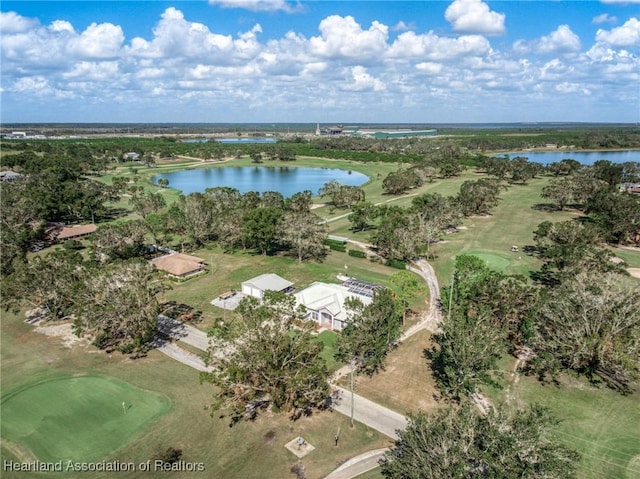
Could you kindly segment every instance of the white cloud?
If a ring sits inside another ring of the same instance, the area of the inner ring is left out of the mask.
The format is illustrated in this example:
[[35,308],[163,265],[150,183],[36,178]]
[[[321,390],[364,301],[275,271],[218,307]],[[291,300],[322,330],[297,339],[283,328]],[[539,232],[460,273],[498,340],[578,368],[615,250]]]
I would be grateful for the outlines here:
[[581,50],[581,42],[579,37],[573,32],[569,26],[565,24],[560,26],[548,35],[530,41],[520,40],[516,41],[513,46],[514,52],[521,55],[525,55],[533,52],[546,54],[549,53],[566,53],[577,52]]
[[[76,55],[87,58],[109,58],[118,56],[124,40],[124,35],[121,27],[109,23],[99,24],[93,23],[79,36],[77,36],[70,41],[68,47],[71,52]],[[63,29],[64,32],[72,33],[74,30]]]
[[411,22],[412,23],[407,23],[403,21],[400,21],[394,25],[391,29],[393,31],[402,31],[415,30],[416,28],[415,23]]
[[537,50],[544,53],[553,52],[564,52],[579,51],[581,47],[580,38],[573,32],[567,24],[561,25],[549,35],[541,37],[537,45]]
[[3,35],[25,32],[40,24],[37,20],[26,18],[14,12],[0,12],[0,31],[2,31]]
[[488,5],[481,0],[456,0],[448,7],[445,12],[445,17],[447,21],[451,23],[454,32],[467,33],[473,33],[491,35],[501,35],[505,33],[505,14],[491,11]]
[[351,16],[342,17],[337,15],[332,15],[321,21],[319,28],[321,37],[312,37],[309,42],[311,53],[327,58],[337,57],[354,58],[370,58],[382,55],[387,47],[388,27],[377,21],[372,22],[368,30],[364,30]]
[[596,41],[618,47],[626,47],[640,45],[640,22],[637,18],[632,17],[621,26],[614,28],[610,31],[599,29],[596,34]]
[[385,89],[385,86],[383,82],[369,74],[366,68],[361,66],[356,66],[350,69],[350,73],[351,81],[342,87],[344,90],[351,91],[381,91]]
[[292,5],[285,0],[209,0],[209,4],[214,5],[218,5],[223,8],[232,8],[245,9],[253,11],[262,11],[273,12],[278,11],[291,12],[298,11],[303,7],[298,3]]
[[[492,44],[485,35],[470,34],[443,36],[432,30],[419,34],[411,24],[396,25],[408,30],[390,36],[391,28],[378,19],[364,26],[351,16],[328,16],[318,23],[315,36],[292,30],[280,36],[274,36],[267,20],[234,35],[222,33],[170,6],[161,14],[150,34],[126,40],[122,26],[95,22],[81,32],[62,17],[44,26],[37,20],[8,15],[1,18],[13,33],[2,32],[1,51],[3,96],[3,119],[35,120],[58,111],[58,121],[95,121],[97,109],[106,121],[246,121],[248,111],[254,121],[322,121],[322,115],[347,121],[496,121],[500,118],[513,121],[552,121],[553,112],[573,112],[581,120],[587,102],[608,106],[609,117],[598,116],[603,110],[593,107],[595,121],[624,121],[629,101],[636,101],[640,67],[636,43],[637,19],[631,19],[621,27],[599,31],[591,45],[581,46],[581,41],[566,24],[538,39],[518,41],[512,48]],[[27,118],[28,105],[32,105],[31,118]],[[60,98],[73,99],[69,105]]]
[[593,24],[612,23],[616,23],[617,21],[617,17],[613,16],[611,16],[607,13],[603,13],[593,18],[592,21]]
[[420,35],[413,32],[405,32],[397,37],[387,52],[387,58],[416,58],[434,60],[442,60],[471,55],[483,55],[489,53],[491,49],[490,45],[487,39],[479,35],[465,35],[455,38],[441,37],[432,32]]

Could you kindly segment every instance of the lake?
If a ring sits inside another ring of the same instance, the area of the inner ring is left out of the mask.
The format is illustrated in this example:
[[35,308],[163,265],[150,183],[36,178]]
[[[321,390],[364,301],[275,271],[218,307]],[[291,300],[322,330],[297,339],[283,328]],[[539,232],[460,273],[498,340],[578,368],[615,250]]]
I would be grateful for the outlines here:
[[260,192],[271,191],[278,191],[285,197],[289,197],[298,192],[309,190],[316,196],[324,184],[331,180],[336,180],[343,184],[351,186],[361,186],[369,180],[367,176],[359,172],[347,170],[326,168],[253,166],[237,167],[222,167],[190,169],[156,175],[151,179],[155,185],[160,178],[169,179],[169,187],[180,190],[185,195],[194,192],[204,192],[206,188],[221,187],[229,187],[237,189],[243,194],[252,191]]
[[185,139],[181,141],[184,143],[204,143],[215,142],[227,144],[267,144],[276,143],[278,139],[272,138],[215,138],[211,139],[205,138],[198,138],[194,139]]
[[513,152],[496,155],[497,157],[506,155],[512,158],[519,156],[528,158],[529,162],[535,162],[543,164],[548,164],[566,159],[573,159],[585,165],[591,165],[599,160],[607,160],[613,163],[636,162],[640,162],[640,150],[626,150],[624,151],[563,151],[541,152],[531,152],[527,151],[521,152]]

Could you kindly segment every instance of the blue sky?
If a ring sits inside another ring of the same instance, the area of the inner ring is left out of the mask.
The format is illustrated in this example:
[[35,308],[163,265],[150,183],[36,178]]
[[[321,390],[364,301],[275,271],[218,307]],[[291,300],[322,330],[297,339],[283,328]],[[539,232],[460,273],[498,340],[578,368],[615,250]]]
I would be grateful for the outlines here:
[[411,123],[573,121],[640,122],[640,0],[564,1],[345,1],[219,0],[178,2],[129,0],[116,2],[88,1],[3,1],[0,5],[1,94],[0,117],[3,123],[24,122],[403,122]]

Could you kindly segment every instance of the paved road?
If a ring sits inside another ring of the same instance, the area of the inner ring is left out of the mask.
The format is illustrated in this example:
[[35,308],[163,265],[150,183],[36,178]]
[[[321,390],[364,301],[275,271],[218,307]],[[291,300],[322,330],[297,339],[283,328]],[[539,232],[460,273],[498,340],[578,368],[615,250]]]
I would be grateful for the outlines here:
[[384,454],[388,449],[379,449],[366,452],[349,460],[336,469],[324,479],[350,479],[369,471],[379,466],[379,461],[383,458]]
[[[398,438],[396,430],[406,428],[407,424],[407,420],[405,416],[380,405],[361,396],[354,394],[355,405],[354,412],[354,419],[378,431],[395,440]],[[333,387],[340,392],[340,399],[332,404],[333,409],[349,417],[351,416],[351,394],[349,390],[334,385]]]
[[190,325],[182,323],[169,317],[162,315],[158,315],[158,330],[172,338],[179,340],[203,351],[207,351],[209,344],[209,339],[206,333]]

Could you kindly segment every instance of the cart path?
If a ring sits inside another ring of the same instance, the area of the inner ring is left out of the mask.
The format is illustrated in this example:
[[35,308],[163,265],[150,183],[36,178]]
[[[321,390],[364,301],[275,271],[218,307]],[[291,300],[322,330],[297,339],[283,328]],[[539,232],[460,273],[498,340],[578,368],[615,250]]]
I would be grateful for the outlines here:
[[351,479],[374,469],[379,466],[379,462],[384,456],[384,454],[389,450],[385,448],[370,451],[363,453],[347,461],[324,478],[327,479]]

